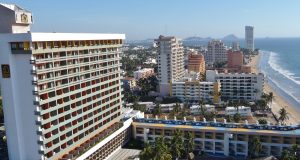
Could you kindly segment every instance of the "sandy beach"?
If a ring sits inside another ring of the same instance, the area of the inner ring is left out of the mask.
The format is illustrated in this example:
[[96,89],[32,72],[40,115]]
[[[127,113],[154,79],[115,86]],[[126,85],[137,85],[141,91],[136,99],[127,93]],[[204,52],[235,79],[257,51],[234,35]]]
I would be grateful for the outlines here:
[[[290,104],[273,89],[267,82],[268,81],[265,81],[264,88],[264,92],[266,93],[273,92],[274,98],[272,103],[271,106],[273,113],[277,114],[278,117],[278,114],[279,110],[283,107],[287,110],[289,118],[290,119],[285,122],[288,124],[298,124],[300,121],[300,112],[294,108],[296,107]],[[259,71],[258,67],[257,67],[261,55],[260,54],[256,56],[251,58],[251,62],[248,64],[251,65],[253,67],[252,69],[254,73],[258,73]]]

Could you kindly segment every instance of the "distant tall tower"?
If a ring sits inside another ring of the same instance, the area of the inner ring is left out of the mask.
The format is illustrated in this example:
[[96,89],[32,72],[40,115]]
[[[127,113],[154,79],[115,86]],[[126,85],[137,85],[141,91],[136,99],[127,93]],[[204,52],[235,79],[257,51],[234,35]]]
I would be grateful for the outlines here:
[[170,90],[170,83],[179,79],[183,77],[184,73],[184,60],[183,56],[184,56],[182,44],[177,38],[173,37],[169,37],[159,36],[159,38],[155,40],[158,46],[158,72],[159,88],[160,94],[164,96],[169,94]]
[[254,27],[252,26],[245,26],[245,34],[246,48],[252,51],[254,51]]

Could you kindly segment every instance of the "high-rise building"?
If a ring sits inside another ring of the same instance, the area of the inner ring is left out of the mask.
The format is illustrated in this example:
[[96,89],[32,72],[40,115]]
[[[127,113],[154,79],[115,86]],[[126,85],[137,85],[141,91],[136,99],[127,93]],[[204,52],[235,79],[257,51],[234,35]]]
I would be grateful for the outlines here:
[[[121,112],[122,96],[119,55],[122,44],[125,38],[125,34],[96,34],[64,33],[29,33],[32,20],[30,12],[15,5],[0,4],[0,33],[0,53],[1,75],[1,88],[4,108],[5,126],[10,159],[30,160],[39,159],[75,159],[121,126],[119,121]],[[112,144],[108,141],[102,144],[104,151],[100,153],[104,156],[112,152],[119,139],[124,136],[120,135],[115,137]]]
[[240,49],[240,47],[239,42],[232,42],[232,50],[235,51],[239,51]]
[[182,44],[180,40],[174,37],[171,37],[159,36],[159,38],[155,40],[157,44],[158,48],[158,70],[159,90],[161,95],[169,95],[170,91],[170,83],[174,81],[176,81],[183,77],[184,73],[184,56]]
[[210,65],[214,65],[212,64],[222,62],[227,62],[227,53],[226,51],[227,49],[223,42],[220,40],[213,40],[209,42],[207,48],[207,52],[205,52],[204,56],[205,58],[205,62]]
[[250,50],[250,51],[254,51],[254,27],[252,26],[245,26],[245,34],[246,48]]
[[188,71],[191,72],[191,71],[195,72],[199,72],[201,74],[205,74],[205,60],[203,54],[189,54],[188,59]]

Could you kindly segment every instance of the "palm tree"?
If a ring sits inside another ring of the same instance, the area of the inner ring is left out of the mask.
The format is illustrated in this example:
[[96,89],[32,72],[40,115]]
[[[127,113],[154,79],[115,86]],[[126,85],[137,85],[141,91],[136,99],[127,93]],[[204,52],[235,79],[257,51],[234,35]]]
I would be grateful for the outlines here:
[[147,142],[145,145],[145,146],[143,150],[140,155],[140,159],[143,160],[151,160],[153,157],[153,150],[150,144]]
[[171,151],[173,158],[179,159],[181,156],[184,150],[183,143],[183,134],[181,130],[176,129],[174,133],[174,135],[171,141],[172,146],[171,147]]
[[241,115],[239,113],[235,113],[237,114],[234,114],[233,119],[235,123],[238,123],[241,119]]
[[160,116],[162,113],[161,107],[160,104],[157,104],[153,110],[153,114],[156,115]]
[[296,160],[300,158],[298,152],[298,145],[297,144],[293,144],[291,148],[290,154],[291,152],[290,159],[292,160]]
[[249,144],[249,148],[248,153],[249,151],[248,156],[249,154],[250,158],[254,158],[259,156],[259,152],[260,153],[262,149],[262,145],[258,137],[256,135],[252,140],[248,142]]
[[199,104],[199,114],[204,117],[206,117],[207,111],[206,113],[206,108],[204,106],[204,100],[202,99],[200,99]]
[[284,149],[281,154],[280,160],[292,160],[290,158],[290,154],[288,150]]
[[271,106],[274,99],[274,95],[273,92],[269,92],[268,96],[269,102],[271,102],[270,106]]
[[278,120],[282,122],[284,124],[285,121],[289,119],[288,113],[286,109],[285,108],[281,108],[278,113],[279,115],[279,116]]
[[165,142],[164,138],[161,136],[157,138],[155,142],[155,146],[154,151],[155,151],[154,156],[154,160],[171,160],[172,158],[171,153],[170,155],[170,151],[168,147]]
[[189,133],[185,135],[185,141],[186,139],[185,144],[186,153],[185,151],[186,157],[188,157],[189,153],[193,152],[194,150],[195,143],[194,142],[194,137],[192,133],[191,132],[187,132]]
[[180,105],[177,103],[176,102],[174,109],[174,111],[177,115],[180,110]]

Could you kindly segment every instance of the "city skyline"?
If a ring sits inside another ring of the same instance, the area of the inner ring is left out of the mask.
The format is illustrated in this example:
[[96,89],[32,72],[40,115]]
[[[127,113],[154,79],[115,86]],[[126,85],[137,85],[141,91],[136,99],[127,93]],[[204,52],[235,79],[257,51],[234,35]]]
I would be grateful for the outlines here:
[[[141,2],[136,0],[128,1],[108,1],[99,3],[98,1],[89,1],[89,3],[73,3],[63,2],[55,0],[50,2],[11,0],[5,0],[0,3],[9,3],[18,4],[26,8],[30,8],[35,15],[34,24],[32,28],[32,32],[88,32],[125,33],[128,40],[138,40],[151,38],[155,38],[159,35],[174,35],[178,37],[183,38],[194,36],[205,37],[221,38],[229,34],[233,34],[240,38],[244,38],[244,26],[249,25],[256,27],[255,37],[300,37],[300,31],[297,29],[300,25],[297,21],[300,12],[297,7],[300,2],[293,0],[288,3],[281,1],[247,1],[230,2],[200,1],[191,1],[188,4],[178,0],[172,1],[155,1]],[[284,9],[286,12],[277,12]]]

